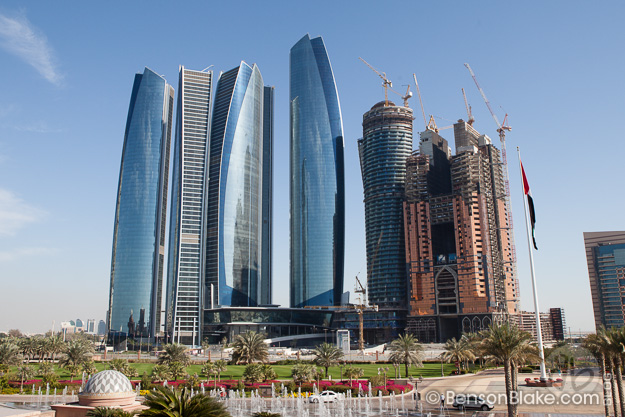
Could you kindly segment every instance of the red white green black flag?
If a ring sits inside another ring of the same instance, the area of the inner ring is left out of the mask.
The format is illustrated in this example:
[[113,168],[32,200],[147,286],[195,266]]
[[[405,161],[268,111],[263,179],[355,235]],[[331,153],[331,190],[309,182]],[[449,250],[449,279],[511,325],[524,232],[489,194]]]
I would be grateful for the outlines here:
[[531,226],[533,244],[535,249],[538,250],[535,238],[535,221],[536,223],[534,205],[532,196],[531,192],[523,166],[521,161],[521,167],[524,193],[526,197],[529,210]]

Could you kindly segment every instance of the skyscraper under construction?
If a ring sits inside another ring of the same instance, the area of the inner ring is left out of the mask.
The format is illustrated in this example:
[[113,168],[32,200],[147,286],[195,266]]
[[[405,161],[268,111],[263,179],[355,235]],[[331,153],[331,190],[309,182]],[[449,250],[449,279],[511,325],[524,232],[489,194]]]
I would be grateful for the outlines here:
[[421,134],[419,149],[409,157],[406,166],[406,177],[404,211],[405,246],[409,275],[409,313],[406,330],[414,334],[423,342],[444,341],[452,337],[458,337],[463,333],[481,330],[493,322],[517,312],[517,294],[510,235],[507,221],[504,184],[500,153],[488,136],[479,134],[470,123],[459,120],[454,126],[456,154],[452,156],[447,141],[435,131],[427,130]]
[[404,246],[404,229],[402,225],[406,162],[412,151],[412,138],[413,110],[406,106],[398,106],[387,100],[375,105],[363,115],[363,138],[358,141],[364,193],[366,234],[367,276],[369,302],[382,308],[406,309],[407,304],[406,268]]

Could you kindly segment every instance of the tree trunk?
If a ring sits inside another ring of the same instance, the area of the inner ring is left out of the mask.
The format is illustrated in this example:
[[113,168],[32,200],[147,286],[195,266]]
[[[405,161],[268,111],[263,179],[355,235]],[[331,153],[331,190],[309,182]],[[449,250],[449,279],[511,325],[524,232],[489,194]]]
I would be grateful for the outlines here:
[[[516,417],[516,409],[515,404],[513,404],[512,394],[513,390],[512,381],[511,368],[511,364],[510,360],[506,360],[504,363],[505,379],[506,393],[508,413],[508,417]],[[513,400],[516,401],[516,398]]]
[[403,365],[405,365],[405,373],[407,379],[408,377],[408,362],[407,362]]
[[621,413],[621,416],[625,416],[625,394],[623,385],[622,368],[622,360],[620,355],[616,355],[616,371],[615,378],[617,382],[618,391],[619,395],[619,401]]
[[328,375],[328,368],[330,368],[326,366],[325,369],[325,376],[327,379]]
[[611,383],[612,402],[614,414],[614,417],[618,417],[619,416],[618,409],[618,400],[616,386],[615,382],[614,361],[612,357],[609,358],[609,363],[611,375],[612,376]]
[[602,352],[600,358],[599,362],[602,376],[602,385],[604,400],[604,407],[605,417],[610,417],[609,412],[609,405],[607,401],[606,401],[608,397],[608,392],[605,385],[606,383],[606,368],[605,357],[603,353]]

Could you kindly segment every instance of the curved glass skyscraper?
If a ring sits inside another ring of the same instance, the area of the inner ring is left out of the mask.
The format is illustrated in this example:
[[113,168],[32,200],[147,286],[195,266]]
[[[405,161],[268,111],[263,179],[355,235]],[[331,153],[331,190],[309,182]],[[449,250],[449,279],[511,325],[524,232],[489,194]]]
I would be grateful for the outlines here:
[[327,51],[321,37],[311,39],[307,34],[293,46],[290,52],[290,219],[291,254],[290,272],[291,286],[290,291],[291,307],[318,306],[330,306],[339,304],[343,288],[344,258],[344,150],[342,122],[337,89]]
[[412,151],[412,130],[413,112],[409,107],[397,106],[391,102],[379,102],[363,115],[363,138],[358,141],[364,193],[366,233],[367,275],[368,296],[369,302],[380,307],[397,308],[406,308],[408,284],[407,280],[404,233],[403,206],[406,171],[406,161]]
[[134,313],[135,320],[141,317],[134,328],[135,336],[156,336],[161,330],[161,306],[169,161],[174,90],[166,82],[164,78],[146,67],[144,73],[135,75],[127,120],[122,154],[114,228],[108,320],[109,331],[128,332],[129,317]]
[[262,299],[261,290],[263,206],[263,121],[265,113],[271,109],[264,109],[264,89],[262,76],[256,64],[252,68],[243,61],[240,66],[222,74],[217,84],[211,129],[207,210],[205,289],[205,309],[214,306],[254,306],[271,302]]

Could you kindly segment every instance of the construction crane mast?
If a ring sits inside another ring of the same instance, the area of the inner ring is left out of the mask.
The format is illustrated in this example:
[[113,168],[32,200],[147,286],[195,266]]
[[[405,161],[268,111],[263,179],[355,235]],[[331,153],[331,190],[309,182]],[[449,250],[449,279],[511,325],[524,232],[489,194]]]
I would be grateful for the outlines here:
[[360,298],[361,296],[360,302],[356,308],[358,309],[359,321],[359,332],[358,347],[360,351],[364,351],[364,311],[365,305],[364,305],[366,297],[366,290],[362,284],[357,275],[356,277],[357,285],[355,289],[355,293],[360,293]]
[[510,237],[510,246],[512,262],[512,266],[515,280],[516,291],[518,295],[519,288],[516,264],[516,254],[514,234],[513,219],[511,207],[510,195],[509,176],[507,160],[506,144],[505,139],[506,131],[510,131],[511,127],[507,123],[507,113],[504,117],[503,124],[500,123],[490,104],[473,71],[468,63],[464,64],[470,73],[482,97],[498,128],[497,130],[500,139],[505,190],[505,201],[507,209],[506,211],[508,226]]
[[378,75],[383,81],[382,87],[383,86],[384,87],[385,95],[385,104],[387,107],[389,102],[388,99],[388,89],[393,87],[392,86],[392,82],[386,77],[386,73],[381,73],[372,66],[366,61],[363,58],[359,57],[360,60],[364,63]]

